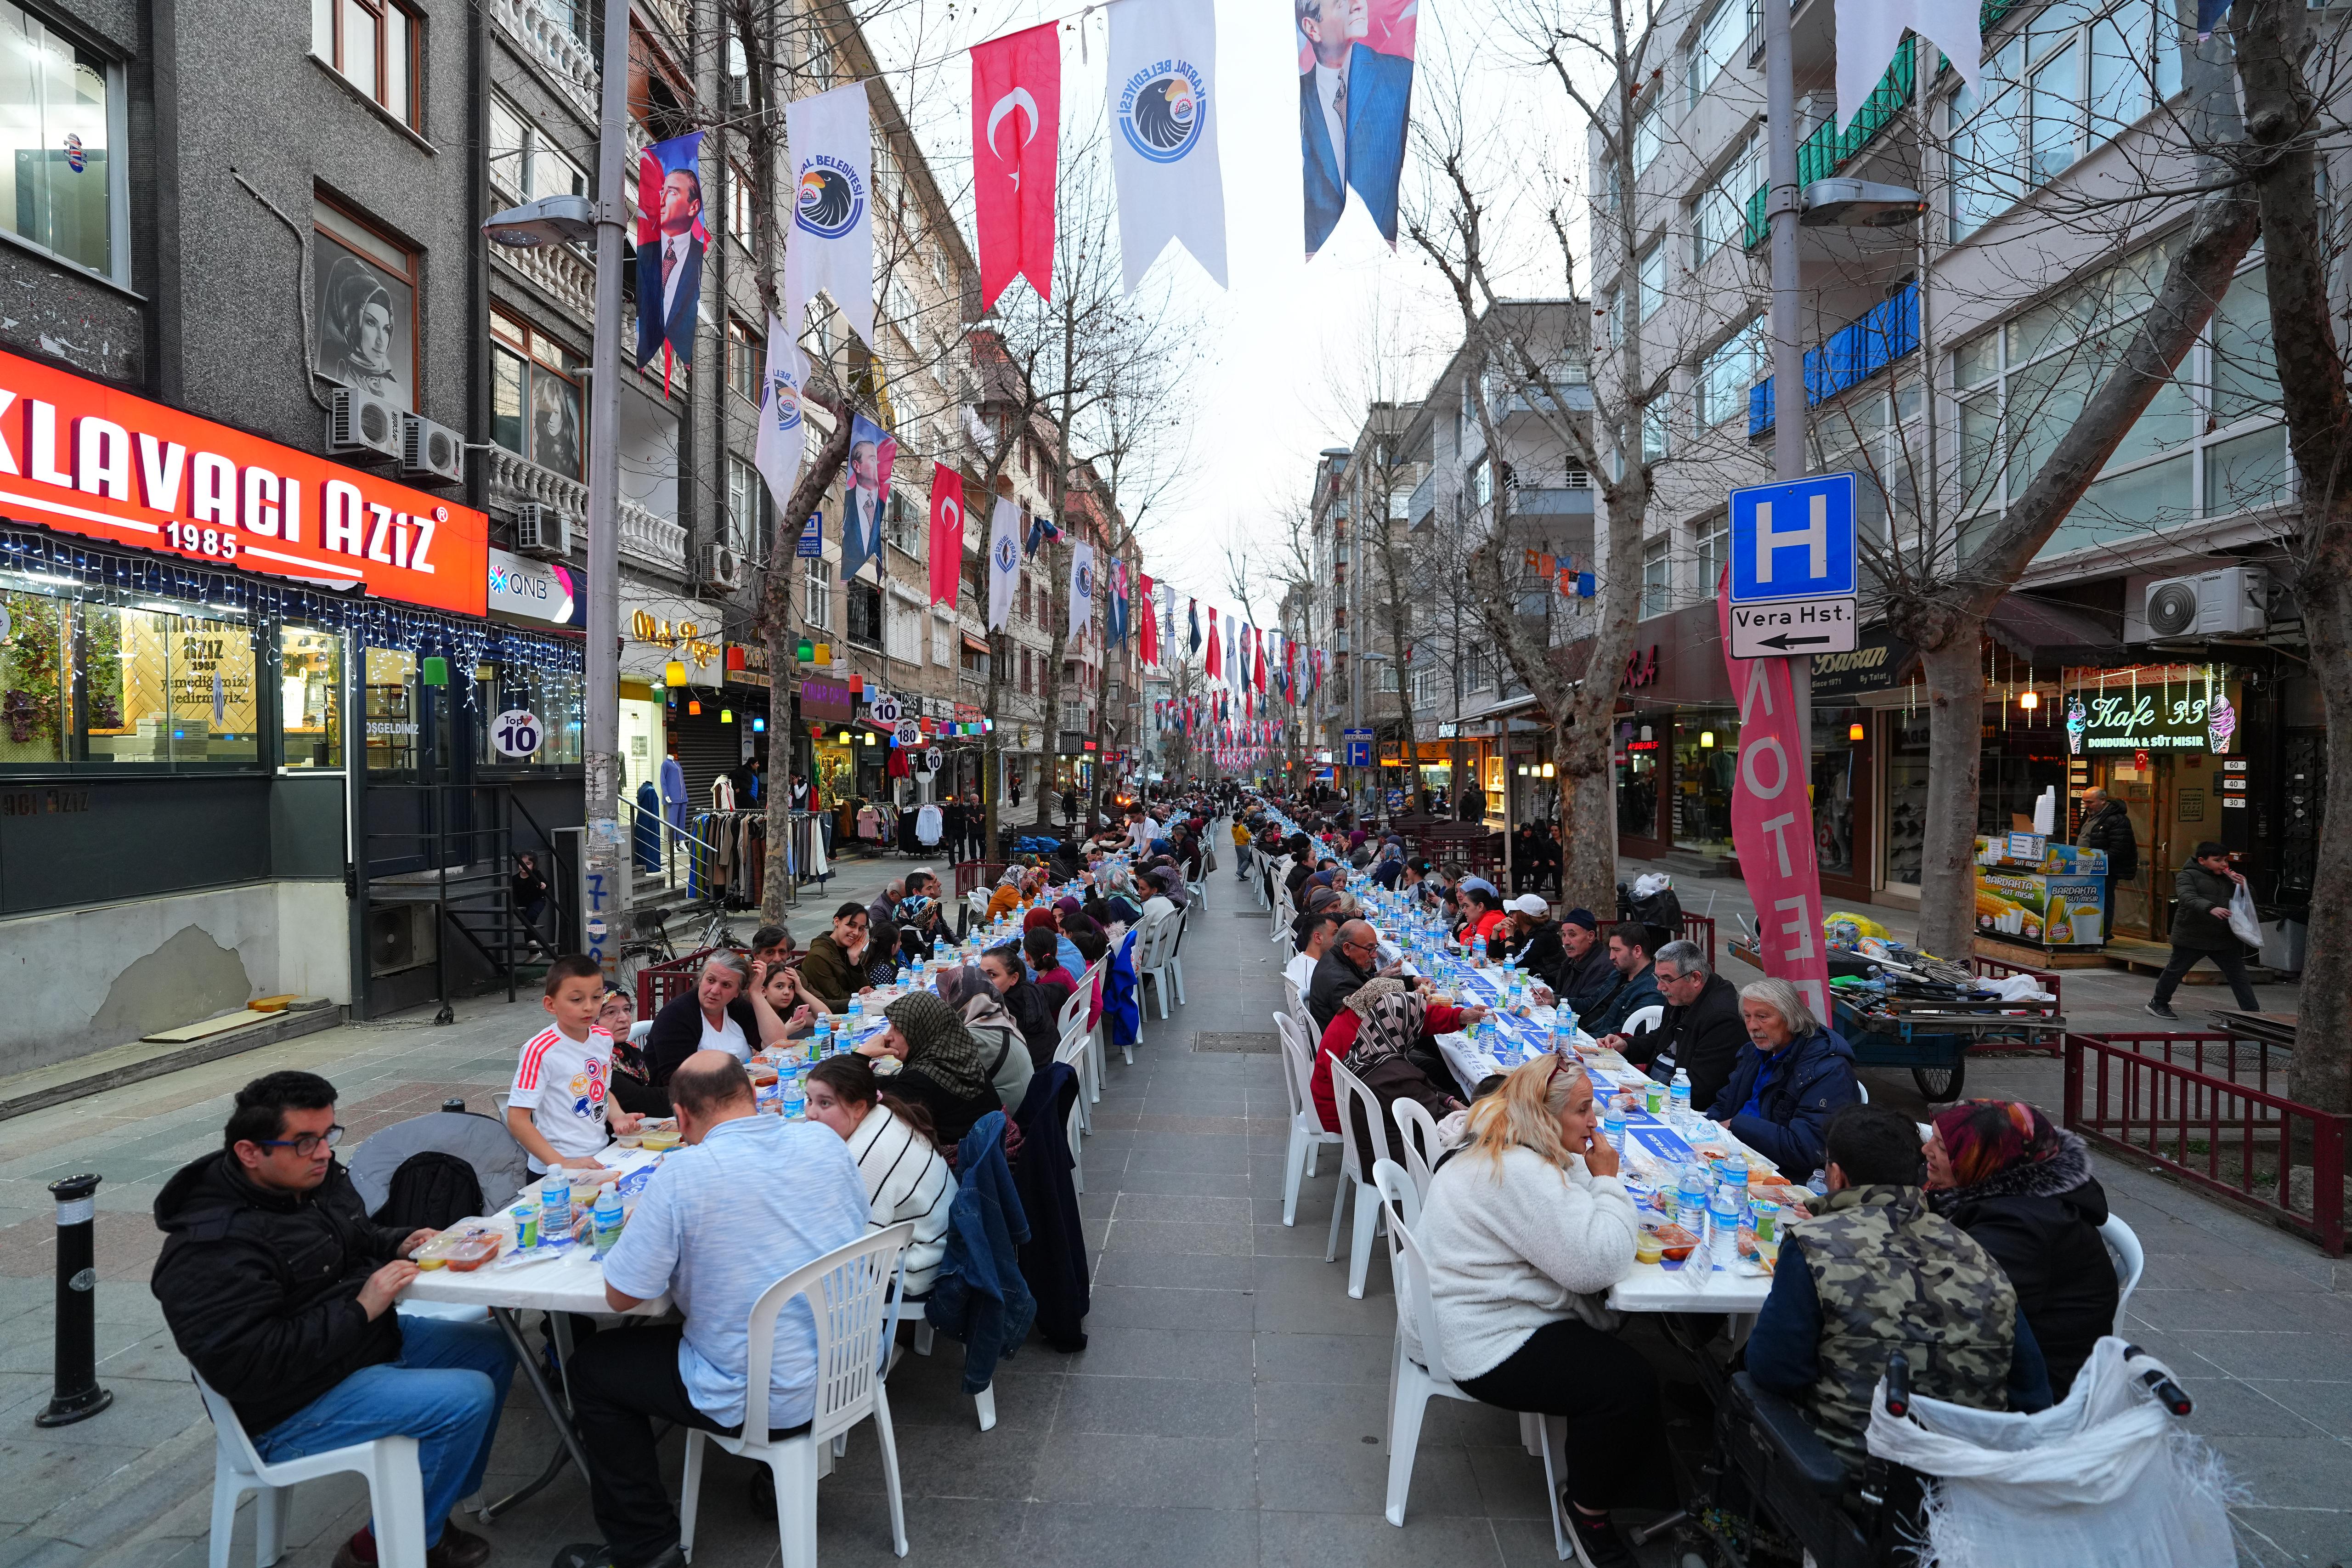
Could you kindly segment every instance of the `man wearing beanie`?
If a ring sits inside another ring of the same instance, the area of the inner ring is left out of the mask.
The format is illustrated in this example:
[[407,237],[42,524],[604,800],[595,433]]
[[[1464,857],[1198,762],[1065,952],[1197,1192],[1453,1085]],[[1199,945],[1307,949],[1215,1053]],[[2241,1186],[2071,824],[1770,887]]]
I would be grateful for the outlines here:
[[1568,910],[1559,922],[1559,935],[1564,959],[1555,990],[1564,1002],[1581,1017],[1597,1011],[1615,987],[1619,978],[1598,931],[1596,916],[1581,907]]

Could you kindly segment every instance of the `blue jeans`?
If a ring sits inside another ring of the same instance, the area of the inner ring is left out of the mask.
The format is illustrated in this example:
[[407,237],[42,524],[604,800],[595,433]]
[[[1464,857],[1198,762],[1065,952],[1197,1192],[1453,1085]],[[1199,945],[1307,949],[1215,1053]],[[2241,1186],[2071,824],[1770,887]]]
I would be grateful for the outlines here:
[[447,1515],[460,1500],[479,1489],[515,1364],[505,1334],[494,1321],[464,1322],[402,1315],[402,1352],[398,1361],[362,1368],[289,1418],[251,1439],[262,1460],[273,1462],[329,1451],[391,1435],[417,1438],[427,1546],[438,1544]]

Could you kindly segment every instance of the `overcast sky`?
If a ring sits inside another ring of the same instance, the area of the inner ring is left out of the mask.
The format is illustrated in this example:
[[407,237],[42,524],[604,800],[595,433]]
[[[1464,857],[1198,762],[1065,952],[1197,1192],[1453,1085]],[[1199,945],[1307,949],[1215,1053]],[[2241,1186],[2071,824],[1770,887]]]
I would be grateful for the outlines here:
[[[1189,257],[1171,245],[1153,271],[1173,282],[1180,319],[1197,321],[1207,366],[1194,393],[1191,439],[1184,446],[1186,479],[1144,524],[1147,571],[1206,601],[1231,604],[1225,552],[1245,549],[1265,590],[1252,608],[1270,618],[1287,548],[1287,520],[1306,496],[1319,449],[1352,444],[1370,395],[1415,400],[1462,336],[1454,296],[1404,233],[1392,253],[1351,193],[1343,222],[1311,263],[1305,259],[1294,14],[1285,0],[1217,0],[1218,57],[1213,104],[1225,192],[1229,289],[1221,292]],[[1000,3],[949,15],[924,0],[926,37],[917,44],[882,20],[870,30],[949,189],[969,184],[970,69],[961,47],[1062,14],[1054,4]],[[1482,60],[1465,72],[1470,99],[1494,115],[1497,159],[1525,167],[1538,145],[1565,143],[1559,94],[1532,73]],[[1085,20],[1087,59],[1071,26],[1062,31],[1065,146],[1099,128],[1104,111],[1105,16],[1099,9]],[[1421,12],[1414,115],[1420,117],[1451,38],[1482,44],[1497,31],[1492,0]],[[1522,291],[1558,292],[1558,271],[1532,234],[1517,254]],[[1123,0],[1131,4],[1200,4],[1202,0]],[[1417,180],[1408,161],[1407,201]]]

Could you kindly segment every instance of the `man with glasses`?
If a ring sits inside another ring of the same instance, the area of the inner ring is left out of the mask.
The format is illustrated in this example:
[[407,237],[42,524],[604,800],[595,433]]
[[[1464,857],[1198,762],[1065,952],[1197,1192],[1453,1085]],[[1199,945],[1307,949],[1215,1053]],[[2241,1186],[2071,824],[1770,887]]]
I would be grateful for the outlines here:
[[1377,935],[1370,922],[1351,919],[1341,925],[1336,941],[1315,967],[1305,998],[1318,1038],[1351,994],[1369,981],[1397,971],[1401,964],[1383,971],[1380,965]]
[[[475,1568],[489,1556],[488,1542],[445,1522],[457,1501],[479,1489],[513,1367],[505,1339],[495,1324],[404,1317],[393,1311],[394,1298],[418,1272],[409,1257],[436,1232],[373,1224],[334,1150],[345,1129],[335,1123],[335,1088],[313,1073],[282,1070],[252,1081],[237,1093],[220,1151],[197,1158],[169,1179],[155,1202],[156,1221],[166,1237],[151,1281],[178,1349],[205,1381],[229,1401],[262,1459],[276,1462],[395,1435],[415,1437],[422,1475],[428,1568]],[[337,1551],[334,1568],[356,1568],[377,1562],[373,1530],[362,1529]]]
[[1678,1068],[1690,1075],[1694,1106],[1711,1105],[1730,1079],[1748,1037],[1736,986],[1708,970],[1703,950],[1695,942],[1677,939],[1660,947],[1653,965],[1654,977],[1666,1005],[1660,1028],[1630,1040],[1614,1034],[1601,1043],[1620,1050],[1629,1062],[1646,1067],[1652,1079],[1670,1084]]

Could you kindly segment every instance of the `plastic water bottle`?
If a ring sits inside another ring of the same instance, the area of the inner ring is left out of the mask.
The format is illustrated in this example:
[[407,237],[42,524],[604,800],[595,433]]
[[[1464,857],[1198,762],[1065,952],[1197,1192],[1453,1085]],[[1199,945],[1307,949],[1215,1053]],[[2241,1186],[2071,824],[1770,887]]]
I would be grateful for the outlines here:
[[1675,1223],[1696,1237],[1704,1233],[1706,1207],[1707,1202],[1705,1178],[1697,1164],[1685,1165],[1678,1183],[1675,1202]]
[[821,1016],[815,1020],[810,1044],[811,1059],[821,1059],[832,1054],[835,1047],[833,1028],[828,1016]]
[[1806,1184],[1809,1191],[1817,1197],[1827,1196],[1826,1171],[1817,1167],[1812,1173]]
[[541,1246],[552,1245],[569,1236],[572,1220],[569,1175],[562,1167],[551,1171],[542,1185],[540,1232]]
[[1622,1112],[1612,1109],[1604,1113],[1601,1122],[1602,1135],[1612,1148],[1622,1152],[1625,1145],[1625,1119]]
[[1563,999],[1556,1005],[1553,1025],[1553,1050],[1555,1054],[1568,1055],[1573,1048],[1573,1043],[1579,1032],[1579,1020],[1574,1011]]
[[1687,1070],[1677,1067],[1669,1088],[1670,1110],[1677,1121],[1692,1111],[1692,1085]]
[[594,1257],[605,1258],[620,1237],[624,1223],[624,1210],[616,1185],[603,1186],[592,1209],[593,1244]]
[[1710,1253],[1715,1265],[1730,1268],[1737,1259],[1737,1241],[1741,1203],[1728,1184],[1717,1187],[1708,1207]]
[[806,1068],[796,1065],[788,1067],[780,1074],[780,1086],[782,1092],[782,1116],[788,1121],[806,1121]]

